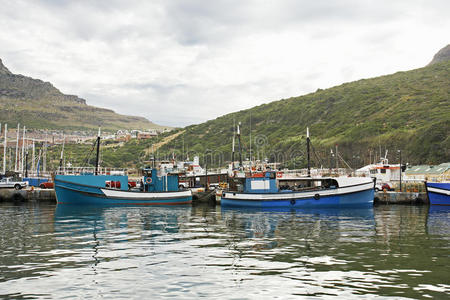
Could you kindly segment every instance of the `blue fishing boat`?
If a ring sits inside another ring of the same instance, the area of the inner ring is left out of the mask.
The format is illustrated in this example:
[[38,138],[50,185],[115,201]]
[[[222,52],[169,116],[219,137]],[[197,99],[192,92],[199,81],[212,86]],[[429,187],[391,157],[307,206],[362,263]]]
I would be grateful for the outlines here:
[[55,176],[54,183],[57,203],[88,205],[162,205],[188,204],[192,202],[192,194],[190,190],[179,190],[178,175],[163,174],[159,174],[155,168],[143,169],[143,177],[140,184],[140,189],[130,189],[127,174],[115,174],[112,172],[102,174],[99,170],[98,163],[100,138],[100,134],[97,139],[97,155],[95,168],[94,172],[87,172],[82,170],[79,174],[64,174]]
[[426,189],[430,205],[450,205],[450,182],[443,182],[439,183],[431,182],[426,182]]
[[[301,178],[277,178],[277,172],[268,170],[265,172],[251,174],[240,178],[235,176],[229,182],[230,190],[223,191],[221,197],[221,205],[226,206],[256,207],[260,208],[281,207],[303,208],[304,207],[337,207],[342,208],[369,207],[373,205],[374,195],[374,183],[373,179],[365,177],[346,177],[312,178],[310,170],[310,145],[309,130],[307,127],[307,160],[308,176]],[[238,141],[240,147],[240,131],[238,125]],[[242,165],[241,158],[240,159],[240,165]]]
[[[221,205],[226,206],[259,207],[259,208],[282,207],[302,208],[313,207],[321,207],[360,208],[373,206],[374,196],[374,183],[371,178],[363,177],[342,177],[316,178],[280,179],[276,178],[276,172],[272,171],[268,171],[261,177],[248,177],[243,180],[241,184],[236,184],[238,187],[236,191],[223,191],[221,198]],[[239,182],[239,178],[234,180]]]

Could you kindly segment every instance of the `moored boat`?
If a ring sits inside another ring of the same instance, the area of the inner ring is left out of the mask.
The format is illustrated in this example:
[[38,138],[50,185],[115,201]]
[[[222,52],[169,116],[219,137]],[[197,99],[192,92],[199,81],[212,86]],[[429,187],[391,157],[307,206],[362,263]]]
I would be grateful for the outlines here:
[[152,169],[143,179],[143,186],[142,190],[137,189],[131,190],[128,189],[128,175],[112,175],[100,174],[96,175],[91,173],[78,175],[55,175],[55,191],[58,204],[59,203],[98,205],[113,205],[118,204],[141,205],[163,205],[186,204],[192,202],[192,192],[189,190],[178,190],[178,176],[174,175],[157,176],[157,169]]
[[[306,140],[307,148],[307,177],[297,178],[286,178],[277,172],[269,169],[264,172],[246,174],[242,172],[235,172],[229,183],[229,188],[221,193],[220,200],[221,206],[231,206],[254,207],[264,208],[265,207],[291,207],[295,208],[310,207],[335,207],[344,208],[369,207],[373,205],[374,197],[374,182],[372,178],[364,177],[321,177],[315,178],[311,177],[310,166],[310,146],[309,129],[307,128]],[[239,125],[237,129],[238,135],[238,140],[240,145]],[[243,164],[240,158],[240,166]]]
[[99,172],[98,161],[100,134],[97,139],[97,155],[96,164],[94,172],[82,170],[77,174],[59,174],[55,176],[54,183],[57,203],[88,205],[164,205],[187,204],[192,202],[192,192],[189,190],[179,190],[178,175],[163,174],[158,174],[157,169],[144,169],[142,179],[140,183],[140,189],[130,189],[128,177],[124,172],[117,173],[111,172],[105,173]]
[[373,205],[374,193],[374,183],[371,178],[357,177],[315,178],[301,178],[294,180],[290,179],[291,186],[284,184],[282,180],[276,178],[276,172],[268,171],[261,177],[249,177],[244,180],[242,184],[238,184],[238,190],[234,191],[224,191],[221,196],[221,205],[226,206],[261,207],[291,207],[295,208],[306,207],[344,207],[348,208],[365,207],[369,207]]
[[450,205],[450,182],[425,182],[427,194],[429,201],[430,205]]

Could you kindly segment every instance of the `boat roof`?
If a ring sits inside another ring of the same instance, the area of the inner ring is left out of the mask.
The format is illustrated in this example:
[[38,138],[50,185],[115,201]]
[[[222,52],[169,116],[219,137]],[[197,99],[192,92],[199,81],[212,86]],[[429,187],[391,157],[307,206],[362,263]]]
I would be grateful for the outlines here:
[[373,182],[373,179],[369,177],[296,177],[292,178],[280,178],[277,180],[284,181],[293,181],[297,180],[312,181],[323,181],[328,179],[329,180],[336,180],[338,183],[339,187],[346,186],[354,185]]

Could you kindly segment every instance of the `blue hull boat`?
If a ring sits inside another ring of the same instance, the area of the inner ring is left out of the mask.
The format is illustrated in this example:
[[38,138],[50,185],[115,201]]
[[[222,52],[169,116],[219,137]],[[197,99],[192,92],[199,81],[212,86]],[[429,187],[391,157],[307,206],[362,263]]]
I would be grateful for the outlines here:
[[[244,185],[244,191],[240,192],[234,191],[226,191],[222,193],[221,200],[221,206],[228,206],[255,207],[259,208],[282,207],[298,208],[321,207],[357,208],[372,207],[374,198],[374,183],[371,178],[361,178],[357,177],[349,178],[306,178],[298,179],[303,185],[297,188],[285,189],[278,188],[284,184],[282,179],[279,180],[273,177],[269,171],[264,178],[246,178]],[[293,179],[285,180],[291,184],[297,181]]]
[[373,189],[349,194],[338,195],[322,196],[318,199],[314,197],[302,197],[302,195],[292,195],[284,194],[281,196],[288,196],[290,199],[281,199],[275,195],[276,199],[268,200],[246,199],[230,199],[224,192],[225,196],[221,200],[221,205],[226,206],[256,207],[261,208],[281,207],[300,208],[310,208],[314,207],[317,208],[321,207],[324,208],[329,207],[333,208],[337,207],[346,208],[364,208],[373,206],[374,193]]
[[[156,189],[158,185],[158,178],[151,180],[152,177],[146,177],[145,182],[146,182],[144,191],[132,191],[128,190],[128,176],[114,175],[55,175],[55,190],[57,203],[87,205],[166,205],[187,204],[192,202],[192,193],[188,190],[180,190],[172,188],[168,188],[169,185],[162,189]],[[164,178],[159,180],[163,184],[170,181]],[[110,188],[114,186],[117,188]]]
[[429,201],[431,205],[450,205],[450,182],[435,183],[431,182],[426,182],[426,188]]
[[[100,130],[96,141],[97,151],[95,167],[95,171],[91,173],[85,171],[85,169],[78,170],[76,175],[56,175],[54,181],[57,203],[84,205],[164,205],[187,204],[192,202],[192,192],[189,190],[179,190],[179,180],[178,175],[158,175],[158,171],[155,168],[143,169],[143,176],[141,181],[139,190],[130,190],[130,186],[128,180],[128,176],[123,174],[112,175],[111,171],[107,174],[100,174],[99,169]],[[62,154],[61,156],[60,169],[62,166]]]
[[[229,182],[230,188],[222,193],[220,200],[222,206],[229,206],[263,208],[364,208],[373,206],[375,182],[370,178],[364,177],[346,177],[312,178],[310,173],[310,147],[309,128],[307,128],[306,136],[307,148],[307,161],[308,177],[298,178],[277,178],[277,172],[266,168],[266,172],[258,172],[240,177],[236,171]],[[240,131],[238,125],[237,130],[239,146],[240,144]],[[242,168],[241,152],[240,157],[239,166]],[[233,154],[234,152],[234,138],[233,140]]]

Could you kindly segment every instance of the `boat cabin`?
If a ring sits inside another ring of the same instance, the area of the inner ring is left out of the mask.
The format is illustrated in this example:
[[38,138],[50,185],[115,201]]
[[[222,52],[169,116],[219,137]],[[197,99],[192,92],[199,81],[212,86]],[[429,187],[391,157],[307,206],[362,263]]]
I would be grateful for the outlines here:
[[273,171],[268,171],[264,172],[254,173],[253,174],[244,178],[232,178],[230,182],[230,190],[239,192],[250,193],[275,193],[286,192],[307,191],[329,189],[335,189],[340,186],[337,179],[333,178],[277,178],[277,172]]
[[159,176],[157,169],[154,168],[142,169],[143,175],[142,183],[143,185],[143,190],[147,192],[152,192],[173,191],[178,191],[179,185],[179,178],[178,174],[168,174]]

